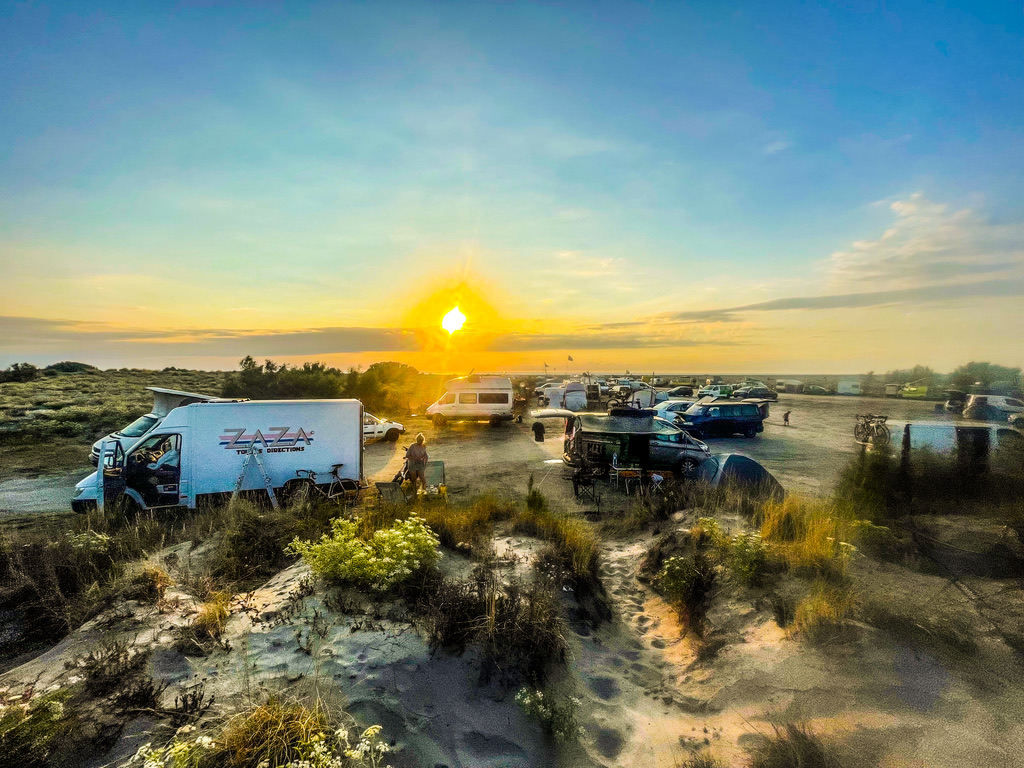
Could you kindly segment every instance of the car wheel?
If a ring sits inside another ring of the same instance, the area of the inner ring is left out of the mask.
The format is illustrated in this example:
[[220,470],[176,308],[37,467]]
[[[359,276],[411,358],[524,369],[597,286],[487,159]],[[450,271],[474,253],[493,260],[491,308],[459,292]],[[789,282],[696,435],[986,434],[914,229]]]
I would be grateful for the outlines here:
[[687,457],[681,463],[681,474],[685,477],[693,477],[699,467],[699,463],[695,458]]
[[389,442],[396,442],[399,438],[400,434],[397,429],[390,429],[385,433],[384,439]]
[[756,427],[747,427],[744,433],[745,437],[749,439],[755,438],[757,434],[757,430]]

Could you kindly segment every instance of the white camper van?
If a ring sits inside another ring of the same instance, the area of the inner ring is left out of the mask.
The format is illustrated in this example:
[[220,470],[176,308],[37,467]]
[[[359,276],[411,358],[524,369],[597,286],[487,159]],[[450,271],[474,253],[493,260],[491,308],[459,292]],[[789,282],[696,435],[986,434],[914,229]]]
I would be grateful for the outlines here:
[[449,380],[445,385],[446,391],[435,403],[428,407],[427,414],[432,416],[435,425],[442,426],[446,421],[459,420],[474,421],[487,420],[493,424],[513,420],[513,390],[510,377],[473,375]]
[[182,506],[195,509],[199,500],[233,492],[243,476],[239,490],[265,490],[268,480],[275,493],[310,480],[326,487],[336,480],[355,490],[363,486],[362,456],[363,410],[359,400],[282,400],[278,401],[204,402],[174,408],[160,423],[126,451],[118,441],[102,442],[99,469],[76,485],[72,508],[79,513],[121,500],[141,509]]
[[197,402],[206,402],[220,399],[213,396],[156,387],[145,388],[154,393],[154,401],[151,411],[124,427],[95,442],[90,452],[90,461],[95,467],[98,461],[100,445],[103,440],[117,441],[125,451],[141,437],[159,424],[170,411],[179,406]]

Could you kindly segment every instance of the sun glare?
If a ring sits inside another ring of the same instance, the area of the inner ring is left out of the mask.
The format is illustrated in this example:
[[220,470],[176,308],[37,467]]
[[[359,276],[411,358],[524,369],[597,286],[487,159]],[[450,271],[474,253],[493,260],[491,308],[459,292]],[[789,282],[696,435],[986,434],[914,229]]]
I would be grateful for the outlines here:
[[450,335],[462,328],[467,318],[460,310],[458,305],[444,316],[441,323],[441,327],[449,332]]

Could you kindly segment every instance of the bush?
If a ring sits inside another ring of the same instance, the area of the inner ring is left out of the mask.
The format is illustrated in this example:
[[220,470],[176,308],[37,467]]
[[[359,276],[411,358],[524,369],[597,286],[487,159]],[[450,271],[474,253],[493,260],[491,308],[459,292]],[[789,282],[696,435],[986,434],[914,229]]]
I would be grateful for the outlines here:
[[497,679],[501,684],[516,684],[524,679],[540,682],[551,664],[564,658],[566,644],[557,596],[550,582],[538,579],[524,586],[515,582],[505,585],[500,584],[491,567],[485,564],[479,567],[470,580],[453,580],[430,571],[417,586],[413,598],[416,612],[424,617],[428,642],[432,652],[442,649],[461,655],[469,646],[479,646],[481,657],[481,682]]
[[761,746],[753,753],[750,768],[840,768],[839,761],[806,726],[790,723],[781,728],[775,726],[773,736],[766,738]]
[[728,546],[728,566],[731,573],[742,583],[748,586],[757,586],[762,585],[768,564],[767,550],[760,535],[756,532],[740,533],[733,537]]
[[341,725],[319,704],[309,707],[297,702],[283,702],[272,698],[267,703],[252,707],[234,717],[215,736],[201,735],[193,738],[193,726],[183,726],[170,744],[158,749],[146,743],[128,765],[141,765],[145,768],[340,768],[380,768],[390,748],[379,737],[381,726],[375,725],[363,730],[354,744],[348,728]]
[[300,555],[316,573],[331,581],[369,587],[376,590],[385,591],[408,579],[419,570],[433,565],[439,557],[438,538],[421,518],[414,515],[388,528],[377,530],[368,541],[359,538],[357,523],[339,518],[333,522],[331,535],[325,535],[317,542],[294,540],[289,547],[290,552]]
[[706,613],[711,594],[715,584],[715,572],[713,567],[701,553],[697,553],[692,560],[681,556],[671,557],[666,560],[656,580],[656,584],[678,613],[685,626],[699,633],[703,632]]
[[54,752],[60,742],[71,730],[74,724],[74,718],[65,712],[65,704],[70,694],[65,691],[55,691],[36,697],[32,688],[19,695],[11,697],[6,691],[0,693],[0,752],[4,764],[21,768],[48,768],[50,755]]
[[558,741],[563,742],[575,739],[586,733],[575,715],[582,701],[575,697],[566,697],[561,701],[539,689],[532,689],[524,687],[516,694],[516,701],[527,715],[531,716],[539,722],[545,733],[553,737]]

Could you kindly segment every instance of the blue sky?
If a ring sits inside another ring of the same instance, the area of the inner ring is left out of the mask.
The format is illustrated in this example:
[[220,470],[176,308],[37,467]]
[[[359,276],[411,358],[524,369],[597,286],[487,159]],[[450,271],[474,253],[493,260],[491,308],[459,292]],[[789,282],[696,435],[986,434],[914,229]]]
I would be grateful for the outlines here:
[[[1007,330],[989,343],[964,333],[963,346],[933,331],[939,318],[977,318],[977,286],[959,302],[948,286],[1022,277],[1024,15],[1015,4],[840,4],[518,3],[178,4],[0,4],[0,275],[11,292],[4,315],[21,336],[0,347],[0,362],[58,354],[74,337],[105,362],[157,360],[164,357],[230,365],[223,343],[204,351],[204,338],[229,338],[244,355],[246,334],[313,332],[318,357],[348,363],[354,352],[321,329],[408,327],[417,323],[399,308],[463,279],[483,291],[500,322],[478,327],[492,355],[504,351],[496,331],[545,332],[600,334],[594,365],[680,364],[840,367],[934,364],[987,355],[1016,366],[1011,340],[1024,326],[1012,294],[988,302],[984,322]],[[760,312],[666,329],[668,314],[734,308],[785,299],[887,290],[902,291],[892,301],[843,318],[817,309],[773,311],[769,327]],[[838,333],[850,325],[835,359],[809,357],[815,344],[772,342],[772,329],[828,328]],[[646,340],[664,340],[641,358],[609,325],[641,322]],[[863,330],[895,323],[915,339],[883,348]],[[510,363],[529,366],[518,339]],[[712,350],[708,342],[724,337],[737,346]],[[360,349],[370,360],[388,349]]]

